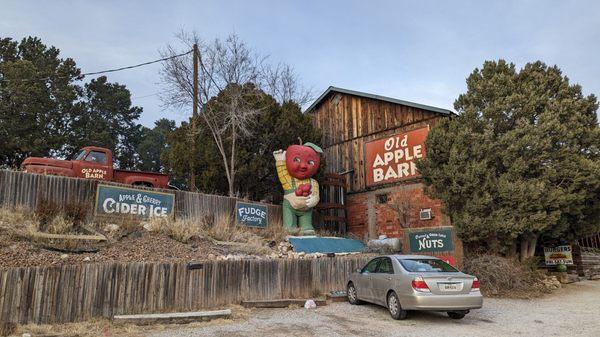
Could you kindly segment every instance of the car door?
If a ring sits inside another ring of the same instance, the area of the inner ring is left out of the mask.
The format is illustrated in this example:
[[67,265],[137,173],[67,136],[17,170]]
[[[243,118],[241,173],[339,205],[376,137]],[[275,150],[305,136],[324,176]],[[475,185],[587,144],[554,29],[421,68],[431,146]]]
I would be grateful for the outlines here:
[[379,263],[376,272],[372,274],[371,281],[371,286],[373,299],[373,302],[383,305],[387,305],[387,298],[386,300],[387,291],[392,288],[391,284],[393,281],[394,269],[392,263],[391,258],[387,257],[383,257]]
[[375,258],[367,263],[362,269],[359,276],[357,277],[355,286],[357,291],[357,295],[361,300],[372,301],[373,299],[371,280],[372,276],[375,275],[380,258]]

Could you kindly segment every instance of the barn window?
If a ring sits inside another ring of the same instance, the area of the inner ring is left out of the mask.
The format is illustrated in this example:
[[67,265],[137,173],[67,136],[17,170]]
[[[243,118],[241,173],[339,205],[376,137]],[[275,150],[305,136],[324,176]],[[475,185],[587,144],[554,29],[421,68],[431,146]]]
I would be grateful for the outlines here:
[[384,204],[388,202],[388,195],[386,194],[377,194],[376,197],[377,203],[380,204]]

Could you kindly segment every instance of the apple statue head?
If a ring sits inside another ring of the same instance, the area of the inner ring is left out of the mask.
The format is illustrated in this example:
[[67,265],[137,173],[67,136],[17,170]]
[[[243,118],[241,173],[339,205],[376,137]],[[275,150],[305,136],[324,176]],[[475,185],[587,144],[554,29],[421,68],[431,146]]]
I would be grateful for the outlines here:
[[320,161],[319,153],[322,153],[321,148],[314,144],[310,143],[306,143],[303,145],[292,145],[288,147],[285,153],[286,168],[291,176],[298,179],[306,179],[311,177],[317,173],[319,167]]

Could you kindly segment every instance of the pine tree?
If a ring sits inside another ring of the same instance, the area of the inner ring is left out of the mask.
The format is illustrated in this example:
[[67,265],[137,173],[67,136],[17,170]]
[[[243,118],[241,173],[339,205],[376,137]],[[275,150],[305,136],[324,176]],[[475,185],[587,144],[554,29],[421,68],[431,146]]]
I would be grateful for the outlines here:
[[521,258],[532,256],[539,238],[545,240],[556,239],[567,242],[584,234],[600,230],[600,132],[596,113],[598,106],[595,95],[583,96],[580,85],[571,85],[557,66],[549,67],[541,62],[528,63],[518,72],[513,65],[500,60],[485,62],[482,69],[475,69],[467,79],[467,92],[459,96],[454,105],[459,117],[443,121],[431,130],[426,143],[427,157],[418,164],[431,196],[442,200],[461,238],[469,248],[483,247],[515,256],[519,250]]

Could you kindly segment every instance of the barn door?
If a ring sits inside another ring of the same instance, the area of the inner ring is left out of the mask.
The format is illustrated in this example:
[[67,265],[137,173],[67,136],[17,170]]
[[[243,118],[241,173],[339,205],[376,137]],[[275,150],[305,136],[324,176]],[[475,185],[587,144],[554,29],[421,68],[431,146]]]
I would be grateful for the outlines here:
[[315,224],[316,229],[337,233],[342,235],[346,234],[346,223],[345,202],[346,184],[344,176],[333,173],[326,173],[319,182],[320,186],[320,202],[316,207],[317,211]]

